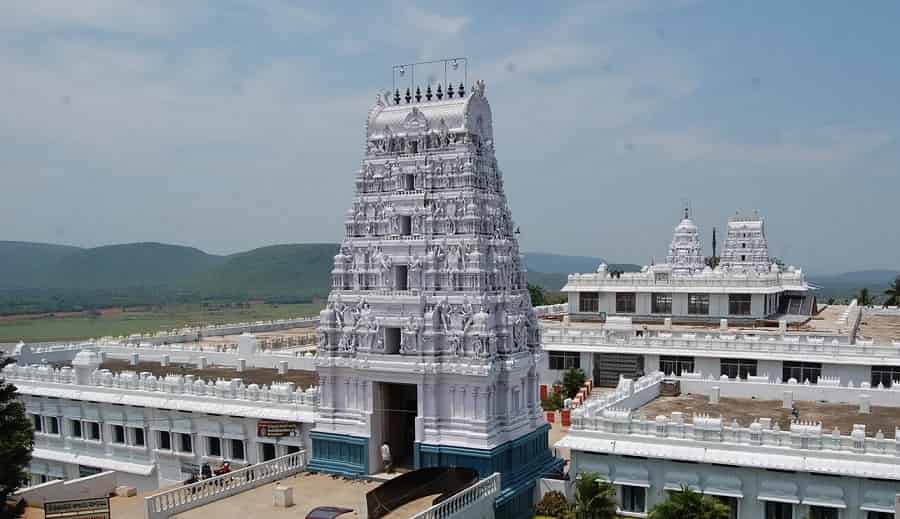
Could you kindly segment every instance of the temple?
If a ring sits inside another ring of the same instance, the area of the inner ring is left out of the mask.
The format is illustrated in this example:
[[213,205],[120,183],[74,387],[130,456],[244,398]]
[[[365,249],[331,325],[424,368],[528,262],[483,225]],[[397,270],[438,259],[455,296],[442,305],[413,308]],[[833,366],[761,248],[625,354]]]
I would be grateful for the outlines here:
[[705,257],[698,227],[690,217],[689,209],[684,209],[683,218],[675,228],[665,263],[643,266],[639,272],[611,272],[606,264],[601,264],[595,273],[571,274],[562,291],[568,294],[572,319],[603,321],[608,316],[629,316],[634,322],[661,323],[668,319],[675,322],[716,324],[721,318],[737,322],[772,321],[802,322],[809,319],[815,308],[815,299],[801,269],[790,266],[784,267],[769,256],[763,219],[757,216],[749,217],[736,216],[729,219],[727,237],[721,257]]
[[354,177],[355,196],[346,217],[345,236],[334,262],[332,291],[320,316],[317,368],[320,384],[319,413],[311,438],[313,456],[308,469],[353,476],[382,472],[380,446],[388,444],[396,465],[413,469],[442,466],[474,467],[485,477],[496,472],[502,475],[503,492],[497,502],[498,517],[530,516],[535,478],[558,469],[562,461],[552,458],[539,402],[536,363],[540,355],[539,328],[531,306],[523,258],[520,254],[494,151],[492,117],[482,81],[468,91],[461,85],[432,89],[380,94],[367,115],[364,158]]

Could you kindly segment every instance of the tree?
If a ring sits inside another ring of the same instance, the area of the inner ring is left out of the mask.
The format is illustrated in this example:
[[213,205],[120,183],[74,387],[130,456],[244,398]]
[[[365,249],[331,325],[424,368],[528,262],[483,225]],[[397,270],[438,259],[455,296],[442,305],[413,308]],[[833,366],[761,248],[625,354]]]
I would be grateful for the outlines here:
[[896,306],[900,305],[900,275],[898,275],[888,289],[883,293],[889,297],[885,303],[885,304],[891,306]]
[[528,284],[527,287],[530,293],[531,302],[532,306],[540,306],[545,304],[545,299],[543,287],[533,284]]
[[665,501],[654,506],[649,513],[649,519],[729,519],[729,508],[715,498],[694,491],[683,486],[681,491],[671,493]]
[[857,298],[858,304],[861,306],[869,306],[873,304],[873,300],[869,292],[869,288],[862,288],[859,292]]
[[613,519],[617,517],[616,489],[610,482],[603,479],[597,473],[586,472],[577,475],[575,486],[575,501],[573,513],[574,519]]
[[[24,501],[14,505],[9,505],[6,500],[21,486],[27,481],[25,469],[30,462],[33,445],[33,432],[32,425],[25,412],[25,408],[21,401],[16,399],[17,388],[0,377],[0,461],[0,519],[7,519],[21,516],[24,511]],[[0,369],[11,362],[11,359],[0,357]]]
[[586,376],[583,370],[579,368],[569,368],[564,374],[562,383],[564,394],[566,398],[572,398],[576,396],[578,392],[584,384],[586,380]]

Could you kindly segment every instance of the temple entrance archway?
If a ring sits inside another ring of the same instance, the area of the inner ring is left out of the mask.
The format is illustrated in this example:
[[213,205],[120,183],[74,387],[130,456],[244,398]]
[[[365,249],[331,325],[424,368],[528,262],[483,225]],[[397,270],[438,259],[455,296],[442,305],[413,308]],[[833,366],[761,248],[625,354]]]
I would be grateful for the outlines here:
[[372,472],[381,472],[380,447],[385,442],[389,445],[395,469],[414,469],[415,420],[418,412],[417,393],[417,386],[413,384],[378,382],[375,387],[375,401],[374,412],[376,420],[373,426],[373,446],[378,452],[378,465],[372,468]]

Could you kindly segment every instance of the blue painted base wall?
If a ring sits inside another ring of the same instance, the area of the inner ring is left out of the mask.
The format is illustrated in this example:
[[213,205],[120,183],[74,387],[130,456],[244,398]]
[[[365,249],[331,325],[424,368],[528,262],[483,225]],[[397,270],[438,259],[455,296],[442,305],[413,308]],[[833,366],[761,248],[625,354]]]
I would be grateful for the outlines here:
[[528,434],[490,450],[464,448],[425,444],[415,444],[415,463],[417,468],[444,466],[469,467],[478,470],[481,477],[485,477],[495,472],[501,473],[502,492],[496,503],[496,519],[515,519],[533,516],[533,496],[536,479],[546,474],[553,473],[561,468],[563,461],[552,456],[548,443],[549,425],[545,425]]
[[368,438],[330,433],[311,431],[310,438],[312,445],[312,457],[307,466],[307,470],[317,472],[336,474],[348,477],[357,477],[369,474]]

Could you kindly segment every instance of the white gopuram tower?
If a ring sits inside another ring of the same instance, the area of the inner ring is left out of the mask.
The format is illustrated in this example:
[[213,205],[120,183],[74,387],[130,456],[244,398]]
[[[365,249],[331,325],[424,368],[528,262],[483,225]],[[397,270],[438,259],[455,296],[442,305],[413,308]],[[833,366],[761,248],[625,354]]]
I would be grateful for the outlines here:
[[364,159],[354,178],[355,196],[346,217],[345,236],[334,262],[332,291],[320,319],[317,367],[321,388],[319,413],[312,440],[310,469],[353,476],[382,472],[381,445],[388,444],[395,466],[413,469],[440,466],[473,467],[483,475],[501,472],[503,489],[497,512],[506,517],[530,515],[535,478],[560,467],[549,451],[546,424],[539,405],[536,360],[540,354],[539,329],[531,307],[523,258],[520,254],[494,151],[492,117],[482,81],[470,89],[445,83],[436,87],[381,94],[368,113]]
[[761,272],[769,272],[772,262],[769,256],[766,236],[764,219],[758,215],[750,216],[742,216],[736,215],[728,219],[726,241],[721,255],[720,266],[726,267],[733,270],[755,270]]
[[667,259],[667,263],[672,266],[672,272],[680,274],[690,274],[702,271],[705,266],[702,244],[697,226],[690,217],[689,208],[685,207],[682,221],[675,228]]

